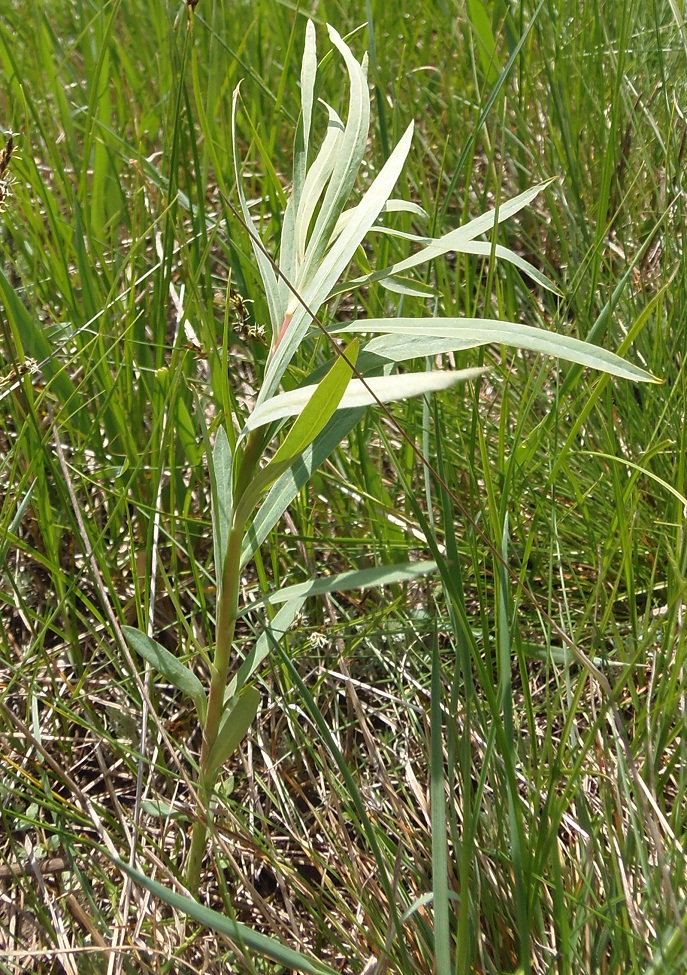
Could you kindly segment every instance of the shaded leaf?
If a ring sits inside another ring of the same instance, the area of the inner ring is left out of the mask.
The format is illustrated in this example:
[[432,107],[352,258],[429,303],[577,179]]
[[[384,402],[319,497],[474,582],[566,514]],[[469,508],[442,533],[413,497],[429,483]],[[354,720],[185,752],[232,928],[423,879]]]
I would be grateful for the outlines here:
[[82,433],[87,433],[90,426],[90,420],[86,412],[82,409],[83,403],[81,395],[77,390],[61,364],[41,325],[35,321],[23,304],[3,272],[0,268],[0,296],[14,337],[18,357],[24,355],[37,361],[43,374],[57,397],[70,414],[71,419]]
[[331,422],[311,446],[307,448],[297,462],[288,468],[278,479],[272,487],[249,527],[243,544],[240,563],[241,567],[245,566],[302,487],[308,482],[314,473],[361,418],[363,410],[344,410],[336,413]]
[[223,715],[217,737],[208,759],[207,772],[208,777],[212,778],[217,771],[234,752],[245,736],[255,716],[259,705],[260,697],[258,690],[254,687],[248,686],[227,705]]
[[490,20],[484,7],[480,0],[468,0],[468,9],[471,24],[478,41],[477,49],[478,57],[488,83],[492,85],[498,81],[499,76],[496,46]]
[[[361,407],[404,399],[446,389],[457,383],[472,380],[484,374],[485,369],[473,368],[463,370],[440,372],[427,372],[375,377],[365,380],[351,380],[339,405],[340,409]],[[247,421],[246,429],[250,430],[282,418],[300,413],[313,395],[318,386],[312,385],[280,394],[256,408]]]
[[123,631],[130,647],[148,662],[174,686],[186,694],[193,700],[201,722],[205,719],[207,703],[203,687],[196,675],[175,656],[146,634],[136,628],[129,626],[123,626]]
[[225,695],[225,700],[229,701],[246,683],[252,676],[274,646],[279,644],[303,606],[304,596],[290,599],[276,614],[273,620],[267,622],[264,630],[243,662],[237,673],[229,683]]
[[236,525],[244,525],[263,492],[294,463],[325,427],[337,409],[349,382],[357,359],[359,344],[357,339],[348,345],[343,354],[337,357],[333,365],[315,388],[315,392],[306,404],[283,442],[268,465],[254,477],[238,504],[235,519]]
[[150,816],[173,820],[190,820],[190,815],[189,809],[179,807],[172,803],[168,803],[160,800],[148,800],[142,800],[141,806],[144,812]]

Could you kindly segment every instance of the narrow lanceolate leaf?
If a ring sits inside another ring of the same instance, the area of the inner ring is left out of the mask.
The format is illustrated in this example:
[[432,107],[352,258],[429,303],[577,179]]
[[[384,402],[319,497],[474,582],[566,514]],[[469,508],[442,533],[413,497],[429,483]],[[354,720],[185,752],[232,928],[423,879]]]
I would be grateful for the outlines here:
[[[465,340],[476,346],[496,343],[552,356],[638,382],[659,382],[647,371],[631,364],[614,353],[575,338],[517,323],[489,319],[427,318],[399,318],[395,319],[372,319],[348,323],[334,330],[338,332],[375,332],[412,337],[417,340],[424,338],[434,341],[438,339],[454,339],[459,343],[456,348],[465,348]],[[375,340],[366,345],[366,351],[375,352]]]
[[[554,180],[550,179],[536,185],[514,198],[502,204],[497,211],[493,209],[461,226],[434,240],[428,245],[409,257],[391,266],[354,281],[356,285],[372,280],[379,280],[391,274],[396,274],[425,263],[450,252],[470,252],[467,245],[477,237],[491,230],[496,223],[500,223],[517,213],[525,207],[544,189]],[[548,282],[547,287],[553,290],[552,285]]]
[[215,743],[209,756],[207,770],[208,777],[212,778],[238,747],[247,733],[250,726],[254,719],[259,705],[260,697],[259,693],[255,687],[248,686],[236,698],[227,705],[223,716]]
[[299,204],[307,167],[307,161],[310,137],[314,96],[314,89],[317,67],[316,42],[316,34],[313,22],[309,19],[306,25],[305,44],[301,70],[301,117],[297,135],[297,140],[294,164],[294,174],[293,197],[296,210]]
[[291,466],[279,477],[270,490],[247,530],[241,554],[240,567],[243,568],[251,558],[301,489],[343,440],[363,415],[363,410],[347,410],[337,412],[330,423],[315,441],[304,452],[298,464]]
[[231,521],[232,501],[232,470],[233,460],[230,445],[224,428],[220,427],[217,432],[214,449],[212,455],[212,511],[213,537],[216,579],[221,580]]
[[311,319],[305,309],[316,311],[328,297],[333,286],[349,265],[359,245],[372,226],[389,196],[401,172],[411,144],[413,128],[412,122],[357,207],[353,209],[345,228],[325,256],[316,272],[309,281],[303,281],[301,294],[302,302],[296,305],[290,325],[270,361],[262,388],[258,397],[258,404],[262,404],[272,396],[287,366],[311,323]]
[[305,303],[317,307],[328,297],[334,285],[349,264],[360,244],[377,219],[399,177],[405,163],[411,144],[415,124],[411,122],[381,170],[357,206],[353,208],[347,216],[346,223],[336,242],[328,252],[311,281],[303,284]]
[[425,222],[429,220],[429,215],[419,204],[409,201],[398,199],[389,199],[380,213],[403,212],[413,213],[421,218]]
[[328,246],[332,231],[351,194],[366,148],[370,117],[370,101],[367,83],[367,61],[364,57],[362,64],[357,61],[348,47],[334,28],[328,25],[329,38],[343,57],[348,71],[350,87],[347,121],[339,153],[305,254],[303,267],[297,283],[297,288],[317,265]]
[[277,463],[284,460],[291,460],[300,455],[307,446],[314,441],[327,424],[342,401],[356,365],[360,340],[354,339],[345,349],[342,355],[337,356],[335,363],[317,386],[314,393],[277,451],[272,462]]
[[339,115],[328,105],[329,119],[326,134],[319,151],[308,171],[298,206],[296,221],[296,240],[295,249],[299,268],[303,261],[307,244],[308,234],[315,211],[330,178],[337,158],[340,154],[345,127]]
[[183,895],[167,888],[117,858],[113,857],[113,861],[117,867],[160,900],[206,927],[223,934],[243,949],[247,949],[272,960],[285,968],[305,973],[305,975],[338,975],[337,971],[326,964],[285,946],[275,939],[256,931],[245,925],[204,906],[188,895]]
[[490,258],[492,251],[497,258],[511,263],[541,287],[553,293],[560,295],[561,293],[551,281],[537,268],[509,248],[501,245],[492,246],[489,241],[468,241],[461,246],[461,253],[479,255]]
[[380,281],[380,285],[387,290],[391,292],[408,296],[429,299],[436,297],[436,290],[410,278],[390,277]]
[[[339,404],[339,409],[364,407],[378,403],[386,403],[447,389],[459,382],[464,382],[480,377],[487,369],[473,368],[458,371],[415,373],[370,378],[364,382],[360,380],[352,380]],[[301,413],[318,388],[312,385],[278,395],[255,409],[247,421],[246,429],[251,430],[270,422]]]
[[337,409],[349,382],[357,360],[359,341],[354,339],[317,386],[313,394],[269,464],[258,473],[246,490],[237,507],[234,522],[244,526],[263,492],[295,462],[325,427]]
[[391,362],[401,362],[416,358],[435,356],[444,353],[453,352],[477,347],[480,343],[471,338],[455,339],[437,338],[433,336],[411,336],[381,335],[371,340],[364,348],[361,358],[361,367],[368,353]]
[[[287,306],[291,293],[287,282],[294,281],[297,273],[298,261],[296,251],[296,213],[293,195],[289,200],[285,211],[282,224],[279,266],[283,276],[278,276],[277,287],[279,296],[280,308]],[[272,339],[273,346],[278,341],[278,332],[273,332]]]
[[225,701],[229,702],[241,689],[253,675],[272,650],[275,645],[279,645],[302,607],[306,597],[295,597],[286,602],[277,613],[273,620],[267,622],[265,629],[253,646],[251,650],[237,672],[228,685],[225,696]]
[[437,567],[434,561],[429,560],[412,563],[404,563],[361,570],[352,570],[329,577],[315,579],[281,589],[268,595],[245,609],[247,613],[260,603],[273,605],[298,598],[302,599],[334,592],[343,592],[355,589],[365,589],[404,583],[435,571]]
[[175,656],[142,631],[130,626],[124,626],[123,631],[130,647],[148,662],[174,686],[192,699],[196,707],[200,720],[204,721],[207,704],[204,690],[200,681],[192,671],[178,660]]

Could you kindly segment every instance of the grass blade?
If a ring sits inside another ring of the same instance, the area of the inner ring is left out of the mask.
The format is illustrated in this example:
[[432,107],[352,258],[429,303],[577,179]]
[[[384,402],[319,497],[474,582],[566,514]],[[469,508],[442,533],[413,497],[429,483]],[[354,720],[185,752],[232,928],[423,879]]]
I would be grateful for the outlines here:
[[287,968],[309,975],[338,975],[337,971],[325,964],[283,945],[275,939],[253,930],[245,925],[202,905],[189,896],[181,894],[165,887],[134,868],[113,857],[114,861],[118,868],[159,899],[206,927],[213,929],[229,938],[242,948],[246,948]]

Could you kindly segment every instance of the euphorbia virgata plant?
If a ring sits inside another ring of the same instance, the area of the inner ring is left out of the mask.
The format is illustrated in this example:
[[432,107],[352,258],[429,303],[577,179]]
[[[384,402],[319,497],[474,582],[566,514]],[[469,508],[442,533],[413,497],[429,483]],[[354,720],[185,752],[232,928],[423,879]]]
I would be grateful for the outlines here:
[[[228,430],[219,429],[210,461],[218,612],[208,688],[191,668],[139,630],[127,628],[129,644],[193,702],[203,733],[197,785],[202,808],[197,811],[186,867],[187,888],[197,897],[211,816],[213,792],[224,764],[243,739],[257,711],[259,696],[252,679],[258,667],[293,621],[308,594],[387,583],[432,570],[433,563],[398,565],[323,579],[271,594],[264,599],[281,607],[247,658],[237,665],[232,647],[239,606],[239,573],[315,469],[347,435],[365,407],[445,390],[457,383],[477,379],[485,370],[475,369],[398,373],[399,362],[495,343],[547,354],[635,381],[652,381],[653,377],[614,354],[581,341],[514,322],[458,318],[387,318],[338,323],[322,335],[319,312],[342,289],[341,280],[369,231],[395,232],[377,224],[382,214],[403,211],[422,221],[427,216],[417,204],[390,197],[412,145],[412,122],[373,181],[355,205],[349,205],[368,143],[370,112],[366,57],[359,63],[335,29],[328,27],[329,39],[345,62],[350,88],[346,121],[331,107],[314,99],[317,68],[315,27],[308,22],[301,73],[301,114],[296,137],[291,195],[283,217],[278,264],[274,263],[252,229],[250,238],[269,310],[270,348],[253,410]],[[507,248],[482,239],[484,234],[528,205],[548,183],[542,183],[439,238],[410,237],[416,248],[407,259],[346,284],[349,289],[377,282],[399,292],[423,293],[402,274],[450,252],[492,256],[511,262],[543,288],[552,287],[536,268]],[[312,378],[296,389],[280,391],[283,378],[302,343],[321,342],[328,351],[338,333],[356,333],[317,383]],[[249,228],[254,227],[243,189],[235,133],[238,90],[233,109],[235,173],[243,219]],[[317,153],[310,144],[315,110],[327,113],[326,133]],[[306,970],[325,970],[303,957],[291,952],[285,964]],[[243,943],[270,954],[264,942],[235,927]],[[275,943],[270,951],[277,958],[281,947]]]

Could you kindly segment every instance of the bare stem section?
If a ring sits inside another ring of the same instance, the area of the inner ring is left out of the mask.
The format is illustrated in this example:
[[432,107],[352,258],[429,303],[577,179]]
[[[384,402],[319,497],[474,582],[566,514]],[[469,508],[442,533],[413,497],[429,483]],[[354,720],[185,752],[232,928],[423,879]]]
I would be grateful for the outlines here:
[[261,429],[249,435],[243,454],[234,496],[231,527],[224,561],[218,605],[215,647],[199,767],[199,795],[204,806],[193,827],[191,847],[187,863],[186,876],[188,889],[197,897],[201,870],[211,818],[211,795],[221,767],[211,761],[223,718],[227,709],[225,699],[238,606],[240,562],[245,526],[235,520],[236,511],[245,492],[258,468],[263,438]]

